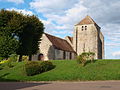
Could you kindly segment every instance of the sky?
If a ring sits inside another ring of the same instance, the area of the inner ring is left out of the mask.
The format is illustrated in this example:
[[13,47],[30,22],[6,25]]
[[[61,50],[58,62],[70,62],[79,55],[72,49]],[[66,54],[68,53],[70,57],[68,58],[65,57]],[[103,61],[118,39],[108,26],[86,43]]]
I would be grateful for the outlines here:
[[79,0],[0,0],[0,9],[15,10],[24,14],[34,15],[38,16],[40,20],[44,23],[45,27],[45,32],[49,33],[56,36],[63,38],[68,35],[71,36],[73,35],[74,25],[81,21],[86,15],[87,15],[91,16],[94,20],[100,27],[105,39],[105,58],[108,59],[119,59],[120,57],[120,9],[120,0]]

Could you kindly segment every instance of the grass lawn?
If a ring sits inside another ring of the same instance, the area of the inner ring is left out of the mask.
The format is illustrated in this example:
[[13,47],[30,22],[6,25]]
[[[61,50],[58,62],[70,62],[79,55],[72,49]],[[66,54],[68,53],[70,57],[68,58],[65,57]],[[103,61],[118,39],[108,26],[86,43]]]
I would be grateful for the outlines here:
[[98,80],[120,80],[120,60],[98,60],[93,63],[89,63],[84,67],[83,67],[80,65],[74,60],[55,60],[57,61],[52,61],[55,66],[56,64],[56,67],[54,69],[44,73],[33,76],[26,76],[25,72],[24,71],[24,63],[26,62],[16,63],[15,62],[15,66],[12,68],[5,68],[1,70],[0,71],[0,81],[81,81],[88,81],[93,80],[91,81]]

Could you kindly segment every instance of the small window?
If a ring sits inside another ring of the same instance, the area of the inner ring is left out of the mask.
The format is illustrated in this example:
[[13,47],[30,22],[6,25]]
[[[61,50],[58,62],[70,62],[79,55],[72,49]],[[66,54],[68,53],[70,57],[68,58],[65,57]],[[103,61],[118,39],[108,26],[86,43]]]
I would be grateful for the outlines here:
[[87,26],[85,26],[85,30],[87,30]]
[[84,26],[82,26],[82,32],[84,30]]

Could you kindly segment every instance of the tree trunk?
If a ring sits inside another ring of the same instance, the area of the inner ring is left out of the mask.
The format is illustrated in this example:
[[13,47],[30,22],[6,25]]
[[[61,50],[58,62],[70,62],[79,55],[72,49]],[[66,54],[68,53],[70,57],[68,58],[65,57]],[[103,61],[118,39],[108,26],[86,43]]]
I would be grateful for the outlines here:
[[21,62],[22,60],[22,55],[20,55],[19,58],[18,62]]
[[29,55],[29,61],[33,60],[32,59],[32,55]]

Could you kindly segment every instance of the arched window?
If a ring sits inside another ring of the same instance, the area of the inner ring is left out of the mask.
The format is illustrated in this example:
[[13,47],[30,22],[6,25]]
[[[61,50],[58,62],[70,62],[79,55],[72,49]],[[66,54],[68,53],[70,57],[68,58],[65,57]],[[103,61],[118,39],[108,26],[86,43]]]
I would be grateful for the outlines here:
[[41,52],[38,56],[38,60],[44,60],[44,56]]

